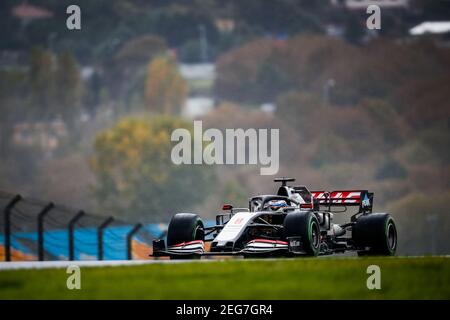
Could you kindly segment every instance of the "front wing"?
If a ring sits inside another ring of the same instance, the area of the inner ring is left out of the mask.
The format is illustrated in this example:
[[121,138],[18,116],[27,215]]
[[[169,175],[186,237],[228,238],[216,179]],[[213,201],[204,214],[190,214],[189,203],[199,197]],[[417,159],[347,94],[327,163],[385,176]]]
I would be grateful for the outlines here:
[[173,257],[177,257],[214,256],[288,256],[305,254],[302,248],[301,237],[293,237],[287,239],[288,241],[262,239],[255,239],[246,243],[243,249],[222,251],[208,251],[204,241],[198,240],[182,243],[170,246],[166,246],[164,240],[153,240],[153,257],[162,257],[166,256]]

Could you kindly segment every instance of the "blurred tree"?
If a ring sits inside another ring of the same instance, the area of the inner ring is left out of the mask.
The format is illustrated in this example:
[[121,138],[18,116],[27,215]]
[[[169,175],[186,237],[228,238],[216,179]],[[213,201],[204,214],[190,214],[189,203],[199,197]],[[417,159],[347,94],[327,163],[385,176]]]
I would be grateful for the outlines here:
[[260,30],[264,33],[271,33],[276,35],[293,34],[301,32],[319,32],[323,30],[323,21],[320,20],[325,14],[325,7],[321,5],[320,1],[289,0],[267,1],[254,0],[240,1],[233,0],[234,5],[238,14],[242,18],[243,22],[255,28]]
[[[14,138],[17,137],[18,129],[18,124],[35,118],[37,110],[30,108],[29,101],[29,80],[27,71],[23,70],[7,69],[5,70],[0,70],[0,167],[0,181],[4,188],[14,186],[15,189],[25,190],[24,180],[28,186],[33,184],[37,168],[41,164],[40,160],[42,156],[41,150],[33,146],[21,146],[16,144]],[[15,187],[20,186],[21,188]]]
[[130,217],[155,221],[168,220],[172,214],[180,210],[191,210],[200,202],[204,200],[205,194],[211,186],[212,172],[210,168],[197,165],[174,165],[171,160],[171,149],[173,144],[170,139],[172,131],[178,128],[192,129],[190,125],[181,119],[164,116],[160,116],[150,119],[127,118],[120,121],[112,128],[98,135],[95,142],[95,153],[90,164],[97,177],[96,194],[102,209],[113,212],[122,217]]
[[[217,77],[215,88],[217,95],[222,99],[249,103],[258,103],[270,96],[274,98],[285,91],[299,89],[321,95],[324,101],[328,95],[330,103],[341,105],[350,105],[359,103],[362,99],[373,98],[383,99],[390,98],[399,88],[403,88],[402,96],[414,86],[439,91],[448,81],[449,68],[448,49],[437,47],[431,43],[424,41],[401,44],[383,39],[372,41],[364,47],[355,46],[343,40],[321,36],[303,34],[284,40],[260,39],[247,43],[220,56],[217,62]],[[444,99],[439,99],[440,95],[432,95],[440,105]],[[326,87],[330,80],[334,85],[330,88]],[[414,97],[413,90],[409,96]],[[441,114],[443,109],[439,107]]]
[[10,150],[13,131],[15,125],[19,120],[29,116],[29,108],[26,108],[27,104],[27,96],[26,92],[27,88],[27,76],[26,72],[15,70],[0,70],[0,156],[3,160],[7,156]]
[[[365,30],[367,30],[363,22],[362,18],[361,20],[359,12],[353,12],[349,10],[348,10],[344,13],[346,13],[346,19],[344,20],[345,26],[345,39],[352,43],[360,43],[363,36],[364,36]],[[384,19],[383,22],[384,24]]]
[[450,82],[450,59],[449,63],[441,65],[443,71],[447,70],[445,75],[440,77],[438,72],[432,77],[422,78],[412,78],[406,81],[394,92],[393,97],[394,106],[403,116],[416,130],[420,130],[430,128],[436,126],[448,127],[448,123],[450,123],[450,109],[448,106],[448,85]]
[[109,87],[113,97],[117,100],[122,100],[130,108],[132,104],[132,99],[137,96],[140,100],[137,104],[142,104],[144,95],[144,87],[146,75],[146,67],[149,61],[159,55],[164,54],[167,50],[167,46],[165,40],[155,35],[149,34],[135,37],[125,42],[114,56],[106,64],[104,80]]
[[444,126],[440,126],[436,125],[427,129],[423,130],[419,133],[417,137],[421,144],[427,147],[431,151],[433,152],[433,160],[437,163],[445,166],[450,164],[450,147],[449,149],[450,141],[450,129],[448,125]]
[[448,240],[448,235],[450,231],[450,216],[447,214],[448,210],[448,203],[450,200],[450,193],[447,191],[441,193],[419,192],[410,194],[393,202],[388,208],[393,215],[397,225],[399,237],[398,250],[403,254],[411,255],[436,254],[447,254],[450,249],[450,244]]
[[30,67],[30,81],[31,95],[30,104],[33,110],[33,119],[46,121],[51,120],[59,116],[63,118],[67,125],[72,126],[81,109],[81,103],[83,95],[83,85],[80,70],[76,61],[72,54],[68,52],[63,53],[55,57],[51,52],[38,48],[31,50]]
[[[241,47],[234,49],[219,57],[217,63],[217,78],[215,82],[215,90],[218,97],[226,100],[244,102],[257,103],[266,102],[275,98],[274,95],[280,92],[272,89],[277,87],[280,84],[275,84],[275,79],[270,80],[271,77],[275,76],[277,80],[282,79],[282,89],[286,90],[285,81],[286,77],[282,74],[282,70],[278,69],[277,66],[272,66],[273,62],[268,60],[275,55],[275,41],[266,39],[259,39],[246,44]],[[262,100],[261,98],[265,91],[271,93],[271,97],[265,96]]]
[[368,118],[368,122],[366,125],[370,130],[370,134],[383,138],[383,146],[387,149],[392,149],[402,144],[411,132],[410,127],[403,117],[394,107],[389,99],[382,99],[371,98],[367,99],[362,99],[354,108],[363,112]]
[[39,48],[35,48],[31,50],[30,61],[30,73],[31,95],[31,105],[34,110],[34,114],[35,118],[39,118],[42,120],[47,120],[54,114],[52,108],[55,104],[55,94],[56,90],[55,85],[55,70],[54,57],[51,52]]
[[230,181],[226,183],[224,188],[222,200],[224,204],[231,204],[235,207],[246,207],[247,205],[248,199],[248,195],[245,189],[239,184],[234,181]]
[[183,103],[187,95],[188,88],[186,82],[181,76],[179,72],[175,61],[168,57],[157,57],[150,62],[147,69],[147,76],[145,86],[145,99],[148,110],[155,112],[170,114],[179,114]]
[[386,157],[386,158],[378,168],[375,174],[375,178],[378,180],[393,179],[402,179],[406,178],[408,173],[407,171],[401,163],[395,159],[391,157]]
[[354,150],[355,144],[352,144],[352,142],[342,138],[341,136],[330,133],[326,134],[322,134],[314,140],[313,146],[315,146],[315,149],[310,158],[310,165],[315,168],[322,168],[323,166],[330,165],[336,166],[338,163],[346,162],[350,163],[355,157],[356,152]]
[[155,35],[148,34],[133,38],[125,43],[123,45],[119,50],[114,57],[114,62],[118,64],[122,67],[127,67],[129,68],[143,65],[154,58],[156,55],[163,54],[167,50],[167,46],[165,40]]
[[62,117],[68,126],[73,127],[74,122],[79,115],[81,107],[81,102],[83,94],[83,85],[79,68],[75,59],[69,52],[59,54],[57,62],[57,67],[55,80],[56,94],[56,100],[55,102],[58,112]]
[[280,93],[289,90],[291,86],[288,75],[276,64],[269,59],[261,65],[256,75],[256,81],[260,87],[258,101],[261,102],[273,102]]
[[290,91],[279,96],[276,105],[277,105],[276,114],[281,120],[290,125],[305,139],[310,139],[317,135],[314,129],[317,125],[317,121],[320,121],[326,115],[323,103],[320,98],[316,95],[306,92]]

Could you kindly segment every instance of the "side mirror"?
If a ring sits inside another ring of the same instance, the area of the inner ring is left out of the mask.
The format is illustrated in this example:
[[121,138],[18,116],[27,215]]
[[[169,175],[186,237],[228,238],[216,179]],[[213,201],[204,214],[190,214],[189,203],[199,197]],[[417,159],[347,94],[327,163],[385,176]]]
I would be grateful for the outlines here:
[[230,204],[224,204],[222,208],[222,210],[227,211],[225,210],[230,210],[230,212],[233,208],[234,207]]

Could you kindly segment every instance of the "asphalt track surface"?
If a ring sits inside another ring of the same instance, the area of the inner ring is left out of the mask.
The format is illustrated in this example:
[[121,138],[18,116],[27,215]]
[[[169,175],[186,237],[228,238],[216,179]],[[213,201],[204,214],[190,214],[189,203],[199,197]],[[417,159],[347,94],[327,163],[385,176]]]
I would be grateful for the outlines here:
[[[64,261],[22,261],[0,262],[0,271],[7,270],[32,269],[63,268],[74,265],[81,267],[103,267],[128,266],[154,264],[165,264],[188,263],[203,263],[214,262],[232,259],[246,261],[254,259],[245,259],[241,257],[219,257],[214,258],[204,258],[197,260],[170,260],[166,259],[132,260],[106,260],[108,261],[90,260]],[[346,253],[347,254],[332,255],[316,257],[319,258],[343,258],[356,257],[356,254]],[[266,258],[262,260],[290,260],[293,258]],[[261,260],[260,258],[255,260]]]
[[154,264],[172,264],[176,263],[199,262],[210,262],[218,260],[206,259],[202,259],[200,260],[122,260],[100,261],[91,260],[83,261],[22,261],[4,262],[0,262],[0,271],[7,270],[30,269],[62,268],[66,268],[69,266],[75,265],[81,267],[102,267],[125,266],[139,265]]
[[[209,258],[196,260],[170,260],[166,259],[162,260],[151,259],[147,260],[111,260],[107,261],[89,260],[79,261],[81,260],[73,261],[24,261],[0,262],[0,271],[8,270],[31,269],[65,268],[75,265],[81,267],[103,267],[126,266],[144,265],[153,264],[166,264],[189,263],[209,263],[227,260],[231,259],[222,257],[213,259]],[[348,253],[344,254],[320,256],[315,259],[361,259],[354,253]],[[276,258],[254,259],[244,259],[240,257],[232,257],[233,260],[241,261],[258,260],[258,261],[265,260],[291,260],[297,258]],[[397,259],[404,259],[421,257],[425,256],[396,256]],[[438,255],[441,257],[450,258],[450,255]]]

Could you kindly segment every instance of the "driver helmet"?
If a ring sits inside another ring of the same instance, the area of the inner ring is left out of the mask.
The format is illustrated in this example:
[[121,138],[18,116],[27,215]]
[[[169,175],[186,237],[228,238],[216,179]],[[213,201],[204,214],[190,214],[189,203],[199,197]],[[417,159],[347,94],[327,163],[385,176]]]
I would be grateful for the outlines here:
[[273,211],[276,211],[284,207],[287,207],[288,205],[286,201],[284,200],[269,200],[265,206],[265,209],[269,209]]

